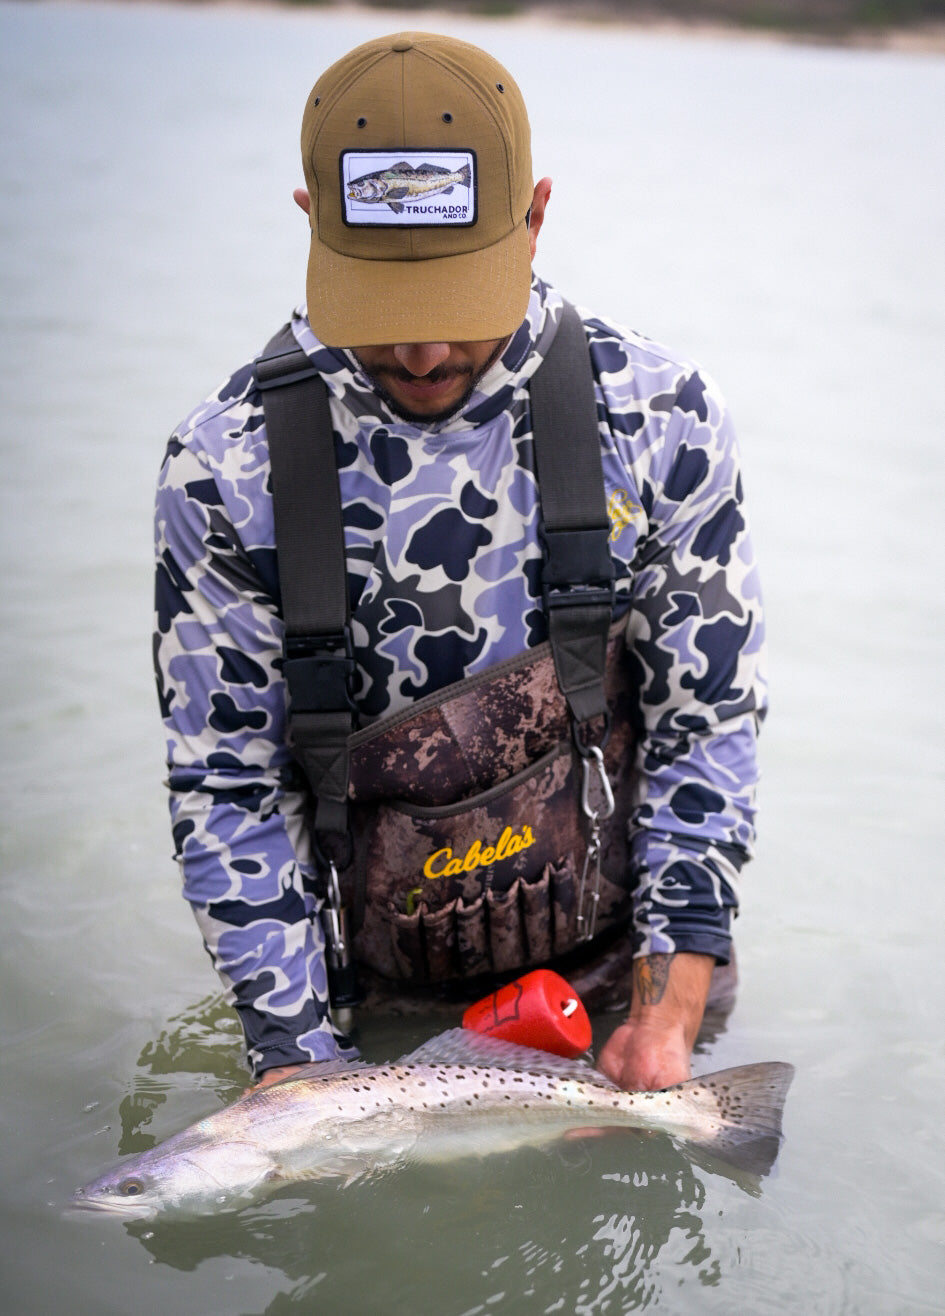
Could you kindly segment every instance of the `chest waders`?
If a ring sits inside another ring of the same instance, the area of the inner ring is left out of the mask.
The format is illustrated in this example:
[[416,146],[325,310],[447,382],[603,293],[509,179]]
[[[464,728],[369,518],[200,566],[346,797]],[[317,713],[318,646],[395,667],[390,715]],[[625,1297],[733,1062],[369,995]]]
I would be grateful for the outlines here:
[[523,654],[417,701],[410,708],[358,730],[352,690],[355,669],[340,494],[327,388],[285,325],[256,362],[271,455],[276,540],[285,632],[283,670],[287,688],[290,744],[311,788],[313,842],[322,899],[333,1015],[343,1029],[359,996],[355,962],[381,989],[409,993],[427,987],[472,997],[499,979],[542,964],[578,965],[625,930],[630,918],[628,818],[633,794],[632,688],[623,652],[622,625],[613,625],[614,579],[592,372],[583,324],[567,304],[550,350],[529,384],[541,513],[542,597],[550,638]]

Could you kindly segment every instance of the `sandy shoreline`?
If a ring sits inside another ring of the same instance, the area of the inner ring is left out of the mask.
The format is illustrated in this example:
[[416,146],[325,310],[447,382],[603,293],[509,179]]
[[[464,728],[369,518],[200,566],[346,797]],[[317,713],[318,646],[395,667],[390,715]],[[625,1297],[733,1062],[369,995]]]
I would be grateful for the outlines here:
[[[669,36],[683,36],[713,40],[740,40],[769,43],[778,42],[883,50],[891,50],[945,54],[945,20],[900,26],[854,26],[841,30],[744,24],[733,20],[667,17],[654,13],[629,14],[606,4],[587,6],[579,14],[567,4],[538,3],[523,10],[519,16],[535,20],[545,19],[558,25],[589,26],[610,25],[628,29]],[[368,7],[359,6],[361,12],[368,12]]]
[[[498,0],[494,5],[482,4],[418,7],[388,3],[374,5],[328,0],[242,0],[94,0],[103,4],[161,4],[208,8],[281,9],[298,13],[337,12],[389,21],[389,30],[404,28],[436,31],[438,19],[476,18],[497,23],[545,23],[556,27],[597,28],[609,26],[663,36],[680,36],[708,40],[735,40],[764,43],[777,42],[925,54],[945,54],[945,20],[918,21],[904,25],[786,26],[740,22],[733,18],[665,16],[656,9],[641,9],[632,13],[608,0],[591,0],[577,5],[560,0],[511,0],[506,7]],[[80,5],[88,0],[65,0]]]

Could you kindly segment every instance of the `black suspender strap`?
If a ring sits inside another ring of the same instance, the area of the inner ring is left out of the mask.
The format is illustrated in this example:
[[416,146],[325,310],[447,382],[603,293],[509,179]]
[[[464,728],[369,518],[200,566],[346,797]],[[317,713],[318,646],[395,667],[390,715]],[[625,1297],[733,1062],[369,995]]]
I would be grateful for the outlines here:
[[593,377],[584,327],[574,307],[565,302],[558,328],[547,356],[531,380],[530,389],[536,464],[542,513],[543,573],[543,599],[558,682],[568,704],[577,747],[584,753],[588,747],[585,723],[603,717],[605,737],[609,721],[603,681],[608,637],[614,602],[614,569],[609,549],[610,522],[607,513]]
[[350,691],[354,671],[341,505],[327,387],[286,325],[274,336],[256,363],[256,382],[262,392],[271,460],[276,543],[285,633],[283,667],[289,698],[290,739],[316,799],[315,833],[347,833],[348,741],[352,731],[354,707]]

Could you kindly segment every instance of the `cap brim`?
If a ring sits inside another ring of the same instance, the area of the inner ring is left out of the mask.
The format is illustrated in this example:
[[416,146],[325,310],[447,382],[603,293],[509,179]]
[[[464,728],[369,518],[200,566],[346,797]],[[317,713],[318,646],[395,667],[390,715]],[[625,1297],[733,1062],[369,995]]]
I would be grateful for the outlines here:
[[308,317],[315,335],[329,347],[351,347],[422,342],[468,342],[503,338],[514,332],[524,320],[530,295],[531,257],[527,226],[522,222],[502,240],[484,249],[437,258],[414,260],[370,260],[339,255],[312,235],[307,278]]

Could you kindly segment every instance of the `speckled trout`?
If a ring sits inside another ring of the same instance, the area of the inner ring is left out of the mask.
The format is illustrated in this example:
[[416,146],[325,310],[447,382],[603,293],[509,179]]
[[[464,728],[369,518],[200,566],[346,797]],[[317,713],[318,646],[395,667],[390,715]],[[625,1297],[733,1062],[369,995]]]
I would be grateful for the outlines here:
[[307,1066],[281,1083],[253,1092],[174,1136],[156,1148],[130,1158],[74,1195],[73,1205],[135,1216],[151,1216],[165,1210],[199,1213],[231,1207],[280,1182],[337,1177],[349,1181],[405,1163],[509,1151],[520,1146],[545,1144],[573,1130],[619,1127],[660,1130],[756,1175],[770,1170],[780,1145],[782,1108],[794,1069],[784,1063],[762,1063],[727,1069],[656,1092],[625,1092],[584,1060],[572,1061],[459,1028],[439,1035],[399,1061],[386,1064],[343,1063]]
[[389,169],[362,176],[348,183],[347,193],[348,199],[367,204],[387,204],[393,212],[400,214],[404,209],[404,205],[441,194],[450,194],[456,184],[467,188],[471,187],[471,171],[468,163],[456,171],[450,171],[440,166],[426,163],[415,169],[406,162],[399,162]]

